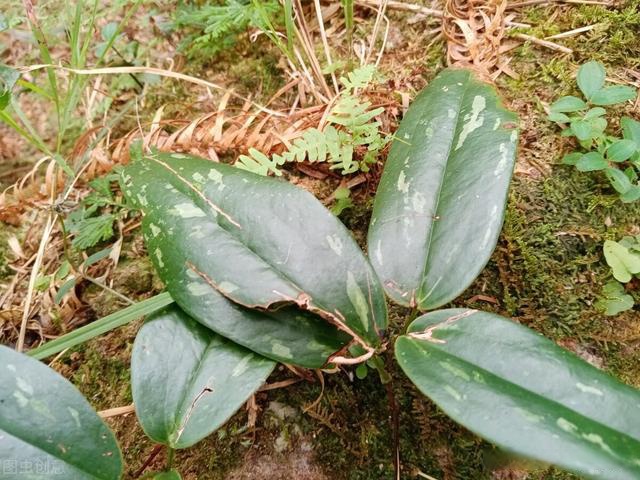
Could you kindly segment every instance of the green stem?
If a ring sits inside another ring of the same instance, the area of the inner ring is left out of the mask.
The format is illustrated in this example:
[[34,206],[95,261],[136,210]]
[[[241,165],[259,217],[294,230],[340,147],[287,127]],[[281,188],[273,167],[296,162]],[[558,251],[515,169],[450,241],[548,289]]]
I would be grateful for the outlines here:
[[403,332],[405,334],[409,326],[417,317],[421,312],[420,311],[417,307],[413,307],[404,325]]
[[166,471],[170,471],[172,469],[174,461],[175,453],[175,449],[171,448],[172,447],[167,447],[167,454]]

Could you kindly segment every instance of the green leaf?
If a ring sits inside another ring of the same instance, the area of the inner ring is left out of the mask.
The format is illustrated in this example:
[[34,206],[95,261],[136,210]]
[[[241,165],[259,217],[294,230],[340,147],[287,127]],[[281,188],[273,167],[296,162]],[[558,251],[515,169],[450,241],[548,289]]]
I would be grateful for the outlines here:
[[338,187],[334,193],[335,201],[334,205],[331,207],[331,211],[334,215],[339,216],[345,210],[354,206],[353,202],[350,196],[351,193],[348,187]]
[[640,199],[640,186],[636,185],[632,185],[630,189],[620,196],[620,199],[625,203],[629,203],[634,202]]
[[563,113],[574,112],[586,109],[587,105],[583,100],[577,97],[573,96],[566,96],[560,98],[550,106],[550,111],[553,113]]
[[225,339],[191,319],[175,306],[155,314],[147,320],[136,336],[131,363],[132,392],[138,418],[146,434],[154,441],[165,444],[173,448],[186,448],[206,437],[226,422],[265,381],[275,366],[274,362],[251,352]]
[[569,154],[568,154],[563,157],[562,162],[565,165],[576,165],[577,162],[582,158],[583,154],[579,152],[573,152]]
[[548,119],[551,121],[559,123],[570,123],[571,120],[570,117],[563,113],[553,112],[549,114]]
[[46,343],[28,352],[29,355],[39,360],[43,359],[67,349],[78,345],[98,336],[124,325],[145,315],[150,314],[174,302],[169,293],[162,293],[115,312],[91,323],[82,327],[76,329],[71,332]]
[[604,67],[601,63],[594,61],[590,61],[579,68],[577,76],[577,82],[580,89],[587,99],[591,99],[594,94],[604,86],[606,74]]
[[598,105],[610,105],[624,102],[629,100],[633,100],[636,96],[636,91],[633,87],[618,85],[603,88],[595,93],[590,99],[593,104]]
[[624,287],[616,281],[612,280],[603,287],[602,295],[595,304],[596,308],[604,312],[607,316],[612,316],[633,308],[634,300],[631,295],[626,294]]
[[640,149],[640,122],[626,116],[622,117],[620,122],[623,132],[623,138],[634,141],[636,145],[637,149]]
[[60,287],[57,292],[54,298],[54,301],[58,306],[67,293],[69,293],[75,286],[78,279],[72,276],[66,280]]
[[623,140],[618,140],[609,146],[606,152],[607,154],[607,158],[615,162],[622,162],[627,160],[636,152],[637,148],[636,144],[633,140],[625,139],[621,139]]
[[610,182],[614,189],[621,194],[624,194],[632,188],[632,185],[628,177],[620,170],[616,168],[611,168],[609,167],[605,169],[605,174]]
[[0,111],[4,110],[9,105],[11,98],[13,89],[17,81],[21,77],[18,71],[5,65],[0,64]]
[[415,99],[401,123],[388,157],[375,200],[368,238],[368,249],[371,260],[389,296],[398,303],[430,310],[451,301],[469,286],[487,262],[496,244],[503,220],[505,204],[514,163],[518,132],[515,128],[518,117],[502,107],[494,90],[489,86],[474,79],[468,70],[445,70]]
[[84,250],[94,246],[100,242],[108,240],[114,235],[113,224],[117,217],[113,214],[104,214],[94,217],[85,218],[74,224],[70,231],[75,234],[72,245],[80,250]]
[[606,110],[604,108],[600,107],[594,107],[587,111],[583,117],[585,120],[589,120],[597,118],[602,116],[606,114]]
[[640,254],[633,253],[626,247],[616,242],[610,240],[606,240],[603,247],[604,255],[608,265],[611,267],[614,278],[622,283],[626,283],[630,281],[633,275],[640,273]]
[[[96,479],[112,480],[120,478],[122,470],[122,458],[114,435],[73,385],[60,375],[43,364],[4,346],[0,346],[0,457],[3,467],[2,479],[41,479],[58,477],[65,480]],[[11,463],[17,467],[15,473],[8,470]],[[27,471],[21,469],[26,465],[32,468]],[[44,471],[38,471],[37,466],[42,466]]]
[[592,126],[590,122],[583,120],[578,120],[571,122],[570,126],[573,132],[578,139],[582,141],[588,140],[591,138]]
[[355,372],[356,376],[359,380],[363,380],[367,377],[368,373],[368,368],[366,364],[367,363],[361,363],[356,367]]
[[602,170],[608,167],[608,163],[600,153],[596,152],[590,152],[585,154],[576,162],[576,166],[578,170],[584,172]]
[[546,339],[537,333],[497,315],[472,310],[453,309],[429,313],[419,318],[410,325],[408,333],[397,338],[395,352],[400,366],[416,386],[454,420],[497,446],[512,453],[553,464],[587,478],[597,479],[612,478],[630,480],[640,478],[640,419],[632,406],[640,405],[640,392],[618,381]]
[[176,302],[192,317],[221,335],[274,360],[317,368],[349,340],[334,327],[348,332],[365,345],[379,345],[379,332],[386,328],[387,318],[383,292],[372,269],[356,243],[344,226],[309,193],[286,182],[253,174],[230,166],[180,154],[154,153],[130,164],[123,170],[123,189],[126,195],[144,210],[143,230],[152,261]]

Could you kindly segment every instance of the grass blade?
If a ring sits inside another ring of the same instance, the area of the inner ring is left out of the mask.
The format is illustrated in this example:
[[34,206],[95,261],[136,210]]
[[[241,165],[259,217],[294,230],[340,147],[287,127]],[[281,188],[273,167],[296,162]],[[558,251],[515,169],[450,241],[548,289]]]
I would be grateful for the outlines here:
[[128,323],[140,317],[157,311],[164,307],[174,302],[169,293],[165,292],[130,306],[100,319],[60,337],[26,353],[39,360],[43,359],[96,337]]

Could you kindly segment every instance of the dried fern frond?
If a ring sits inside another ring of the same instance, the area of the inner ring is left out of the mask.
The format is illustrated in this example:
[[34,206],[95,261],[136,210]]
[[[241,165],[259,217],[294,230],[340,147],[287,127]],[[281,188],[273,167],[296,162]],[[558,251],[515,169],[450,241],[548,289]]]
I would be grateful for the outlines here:
[[492,81],[502,72],[515,76],[514,72],[509,69],[508,64],[511,59],[501,54],[500,49],[504,38],[506,25],[510,18],[505,16],[507,4],[506,0],[446,0],[442,28],[444,37],[447,41],[447,60],[449,65],[470,68],[474,70],[485,79]]

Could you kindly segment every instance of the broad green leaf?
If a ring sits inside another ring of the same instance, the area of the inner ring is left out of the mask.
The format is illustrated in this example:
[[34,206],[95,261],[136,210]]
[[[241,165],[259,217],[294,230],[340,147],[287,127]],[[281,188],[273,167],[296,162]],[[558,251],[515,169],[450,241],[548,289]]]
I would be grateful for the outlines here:
[[579,152],[573,152],[568,154],[563,157],[562,162],[565,165],[576,165],[577,162],[582,158],[583,154]]
[[626,116],[622,117],[620,122],[623,130],[623,135],[625,139],[631,140],[635,142],[638,150],[640,147],[640,122]]
[[591,138],[592,126],[590,122],[583,120],[577,120],[570,123],[573,132],[578,139],[583,141]]
[[579,111],[587,108],[587,104],[581,99],[577,97],[573,96],[566,96],[560,98],[550,106],[550,111],[553,113],[566,113]]
[[132,390],[137,416],[146,434],[155,441],[176,448],[187,448],[210,434],[226,422],[264,382],[275,367],[275,363],[227,340],[196,322],[178,308],[173,306],[150,317],[137,334],[132,354],[131,367]]
[[640,403],[640,392],[618,381],[533,331],[497,315],[472,310],[453,309],[429,313],[419,318],[411,324],[407,333],[396,340],[395,353],[400,366],[417,387],[455,421],[506,451],[553,464],[587,478],[598,479],[634,480],[640,477],[640,418],[635,410]]
[[620,199],[625,203],[630,203],[636,201],[640,199],[640,186],[638,185],[632,185],[630,189],[620,196]]
[[124,191],[128,198],[144,211],[143,229],[150,255],[160,275],[176,302],[195,319],[233,341],[275,360],[312,367],[322,366],[330,355],[341,348],[347,340],[335,327],[347,332],[364,345],[379,345],[379,332],[386,328],[387,318],[383,292],[373,270],[346,228],[309,193],[286,182],[253,174],[230,166],[180,154],[153,153],[132,163],[123,170]]
[[602,295],[595,304],[596,308],[605,312],[606,315],[611,316],[616,315],[622,312],[633,308],[634,300],[632,296],[626,293],[624,288],[621,284],[614,280],[612,280],[603,287]]
[[602,135],[607,126],[607,122],[605,118],[599,117],[594,117],[589,119],[590,124],[592,129],[591,133],[591,137],[597,137]]
[[[0,464],[2,468],[0,475],[3,479],[42,479],[59,478],[67,480],[116,480],[120,478],[122,467],[122,459],[115,437],[76,388],[67,380],[40,362],[4,346],[0,346]],[[15,465],[15,472],[9,469],[10,465]]]
[[629,179],[624,172],[616,168],[611,168],[609,167],[604,170],[607,177],[614,189],[621,194],[624,194],[632,188],[632,185]]
[[627,160],[635,153],[638,148],[636,144],[633,140],[625,139],[621,139],[623,140],[618,140],[609,146],[606,152],[609,159],[615,162],[622,162]]
[[580,89],[586,98],[589,99],[604,86],[606,73],[604,67],[601,63],[594,61],[590,61],[579,68],[577,76],[577,82]]
[[636,91],[633,87],[618,85],[606,87],[593,94],[590,100],[594,105],[610,105],[624,102],[629,100],[633,100],[636,96]]
[[596,152],[590,152],[585,154],[576,162],[576,166],[578,170],[584,172],[602,170],[608,167],[608,163],[600,153]]
[[603,248],[604,255],[608,265],[611,267],[614,278],[622,283],[626,283],[630,281],[633,275],[640,273],[640,254],[632,252],[626,247],[616,242],[609,240],[605,240]]
[[563,113],[555,112],[553,112],[548,115],[549,120],[554,122],[561,123],[570,123],[571,120],[570,117]]
[[368,236],[368,251],[372,262],[389,296],[398,303],[430,310],[452,300],[468,287],[488,261],[497,241],[502,224],[509,185],[514,164],[518,133],[516,129],[517,117],[502,107],[494,90],[489,86],[476,80],[469,71],[448,69],[441,73],[416,98],[401,123],[390,151],[376,196]]
[[595,118],[600,117],[606,114],[606,110],[604,108],[600,107],[594,107],[589,110],[585,113],[584,118],[586,120],[590,120]]

